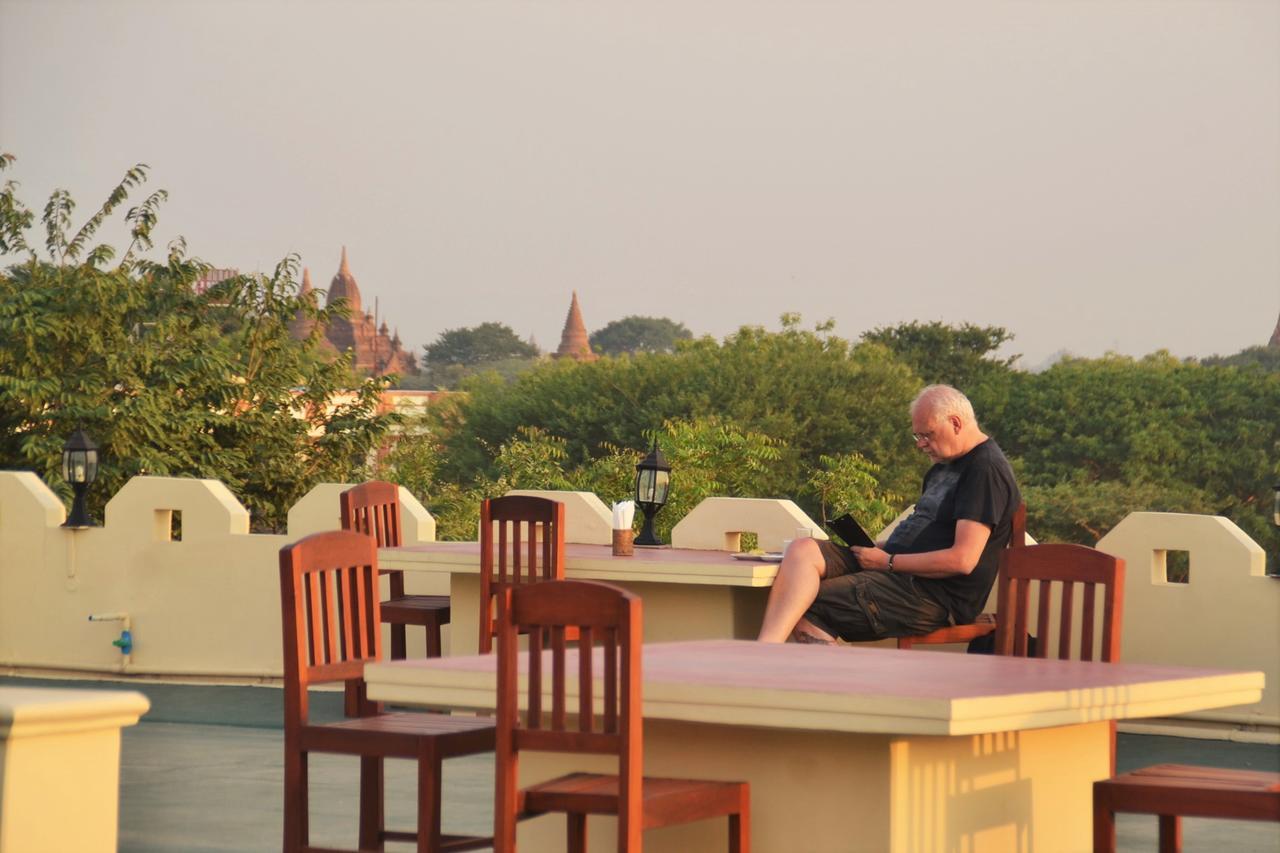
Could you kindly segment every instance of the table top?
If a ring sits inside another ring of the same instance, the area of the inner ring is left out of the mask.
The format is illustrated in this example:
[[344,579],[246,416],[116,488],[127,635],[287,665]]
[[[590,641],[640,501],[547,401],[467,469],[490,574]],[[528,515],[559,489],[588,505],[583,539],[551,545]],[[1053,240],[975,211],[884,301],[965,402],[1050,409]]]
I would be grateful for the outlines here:
[[[690,549],[636,547],[633,556],[615,558],[609,545],[567,544],[565,552],[565,578],[609,581],[674,583],[756,587],[771,587],[778,568],[776,563],[738,559],[731,552]],[[479,574],[480,547],[478,542],[434,542],[379,549],[379,563],[382,568],[455,574]]]
[[[1263,673],[1137,664],[1080,662],[862,647],[765,644],[740,639],[646,644],[643,651],[643,705],[646,718],[797,729],[878,733],[964,735],[1049,727],[1102,720],[1153,717],[1259,701],[1264,681]],[[494,655],[371,663],[365,673],[371,699],[486,710],[495,707]]]

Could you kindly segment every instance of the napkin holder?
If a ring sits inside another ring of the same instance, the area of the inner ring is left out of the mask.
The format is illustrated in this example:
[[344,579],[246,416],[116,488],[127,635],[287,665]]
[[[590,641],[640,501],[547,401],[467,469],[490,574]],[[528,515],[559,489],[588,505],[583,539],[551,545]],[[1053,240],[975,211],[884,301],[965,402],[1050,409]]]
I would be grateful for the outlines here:
[[612,552],[613,556],[632,556],[634,553],[634,531],[630,528],[612,530]]

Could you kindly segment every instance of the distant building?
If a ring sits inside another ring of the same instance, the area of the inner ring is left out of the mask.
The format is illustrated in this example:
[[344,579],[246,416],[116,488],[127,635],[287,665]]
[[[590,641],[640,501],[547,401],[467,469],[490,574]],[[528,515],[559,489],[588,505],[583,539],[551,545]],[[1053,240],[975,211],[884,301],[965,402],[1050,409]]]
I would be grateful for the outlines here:
[[[357,282],[349,267],[346,250],[343,246],[339,270],[331,280],[325,306],[330,306],[340,299],[346,299],[349,315],[332,320],[324,331],[325,343],[337,353],[353,352],[352,368],[355,372],[365,375],[379,375],[394,373],[402,375],[419,373],[415,356],[403,348],[398,332],[392,333],[384,320],[379,326],[373,314],[365,312]],[[296,339],[306,338],[315,324],[299,315],[290,325],[291,334]],[[305,294],[312,290],[309,271],[304,269],[300,293]]]
[[203,294],[212,286],[233,277],[239,275],[239,271],[235,269],[225,268],[212,268],[205,271],[193,284],[194,291],[198,294]]
[[562,333],[560,345],[554,354],[554,358],[570,358],[578,361],[589,362],[597,360],[599,356],[590,349],[589,337],[584,324],[576,292],[575,290],[572,295],[571,303]]
[[1278,318],[1277,324],[1269,342],[1269,346],[1280,348],[1280,318]]

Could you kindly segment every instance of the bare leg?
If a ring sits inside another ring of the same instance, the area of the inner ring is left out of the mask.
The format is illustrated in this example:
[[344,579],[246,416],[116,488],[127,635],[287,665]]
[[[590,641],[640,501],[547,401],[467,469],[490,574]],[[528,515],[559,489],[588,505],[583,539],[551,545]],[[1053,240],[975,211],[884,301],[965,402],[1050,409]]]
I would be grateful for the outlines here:
[[[817,595],[820,582],[825,574],[825,562],[816,541],[810,538],[794,540],[787,549],[771,589],[758,641],[780,643],[787,640]],[[824,633],[810,625],[807,633],[816,635]]]
[[801,618],[789,636],[789,641],[796,643],[809,644],[837,645],[836,639],[824,630],[819,628],[804,618]]

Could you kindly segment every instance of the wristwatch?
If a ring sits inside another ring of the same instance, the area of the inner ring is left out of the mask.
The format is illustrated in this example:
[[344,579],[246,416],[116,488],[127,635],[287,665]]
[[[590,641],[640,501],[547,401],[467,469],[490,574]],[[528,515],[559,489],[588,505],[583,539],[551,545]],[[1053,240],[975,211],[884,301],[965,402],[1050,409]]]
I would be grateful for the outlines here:
[[887,572],[891,573],[894,572],[894,556],[896,556],[892,553],[888,555]]

